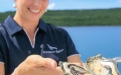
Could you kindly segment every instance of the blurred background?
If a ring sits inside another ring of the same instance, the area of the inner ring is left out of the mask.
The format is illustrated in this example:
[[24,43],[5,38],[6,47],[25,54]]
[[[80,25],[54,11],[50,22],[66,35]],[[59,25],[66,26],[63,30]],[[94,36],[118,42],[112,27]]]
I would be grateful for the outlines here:
[[[50,23],[57,26],[61,27],[68,31],[68,32],[72,38],[72,39],[75,44],[76,49],[78,50],[81,56],[81,60],[86,63],[86,59],[92,56],[94,56],[98,54],[102,54],[104,57],[109,58],[114,58],[121,57],[121,0],[62,0],[50,0],[49,7],[48,5],[47,11],[43,17],[42,18],[45,22]],[[0,0],[0,22],[4,21],[5,18],[9,15],[13,16],[15,13],[16,8],[13,8],[14,1],[10,0]],[[118,67],[121,73],[121,62],[119,62],[118,65]]]

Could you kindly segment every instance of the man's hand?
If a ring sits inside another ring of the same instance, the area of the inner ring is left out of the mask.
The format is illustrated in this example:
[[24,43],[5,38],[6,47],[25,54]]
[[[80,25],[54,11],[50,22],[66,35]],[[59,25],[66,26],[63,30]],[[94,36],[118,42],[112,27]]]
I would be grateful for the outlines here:
[[[28,57],[27,58],[27,59],[20,64],[15,70],[16,75],[64,75],[62,71],[58,66],[57,68],[57,64],[56,61],[50,58],[44,58],[39,55],[32,55]],[[14,75],[13,73],[12,75]]]

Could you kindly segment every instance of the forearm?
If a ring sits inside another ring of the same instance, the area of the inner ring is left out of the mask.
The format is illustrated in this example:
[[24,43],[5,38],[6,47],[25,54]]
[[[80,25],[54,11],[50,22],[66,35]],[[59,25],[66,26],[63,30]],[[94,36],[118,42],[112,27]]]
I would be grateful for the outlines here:
[[75,55],[68,57],[68,62],[75,63],[79,63],[81,67],[83,65],[81,59],[80,61],[80,56],[78,55]]
[[4,70],[4,64],[2,63],[0,63],[0,75],[5,75]]

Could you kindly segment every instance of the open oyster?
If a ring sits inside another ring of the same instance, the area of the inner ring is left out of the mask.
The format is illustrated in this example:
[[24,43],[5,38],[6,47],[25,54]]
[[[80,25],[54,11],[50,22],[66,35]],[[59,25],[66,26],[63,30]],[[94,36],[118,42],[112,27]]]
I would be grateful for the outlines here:
[[118,72],[117,62],[116,62],[112,59],[107,59],[101,56],[101,54],[99,54],[99,55],[88,58],[86,63],[85,66],[78,66],[74,64],[65,62],[59,62],[59,65],[65,74],[66,75],[120,75],[119,70]]
[[93,56],[87,59],[86,65],[88,70],[94,75],[120,75],[118,70],[117,63],[118,62],[116,62],[112,59],[107,59],[101,56],[103,55],[100,54],[96,56]]
[[59,65],[63,71],[65,75],[92,75],[86,68],[79,66],[76,65],[71,63],[63,62],[59,62]]

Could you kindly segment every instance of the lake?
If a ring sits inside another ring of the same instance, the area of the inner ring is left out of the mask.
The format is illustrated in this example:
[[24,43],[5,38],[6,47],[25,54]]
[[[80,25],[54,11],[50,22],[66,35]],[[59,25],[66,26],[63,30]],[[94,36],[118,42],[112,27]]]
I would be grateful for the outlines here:
[[[101,55],[107,58],[110,58],[121,57],[121,26],[78,26],[76,27],[61,27],[64,28],[69,33],[72,38],[73,41],[76,47],[76,48],[80,54],[81,55],[81,59],[84,63],[88,57],[94,56],[98,54],[103,54]],[[121,61],[119,64],[118,62],[118,66],[120,73],[121,71]]]

